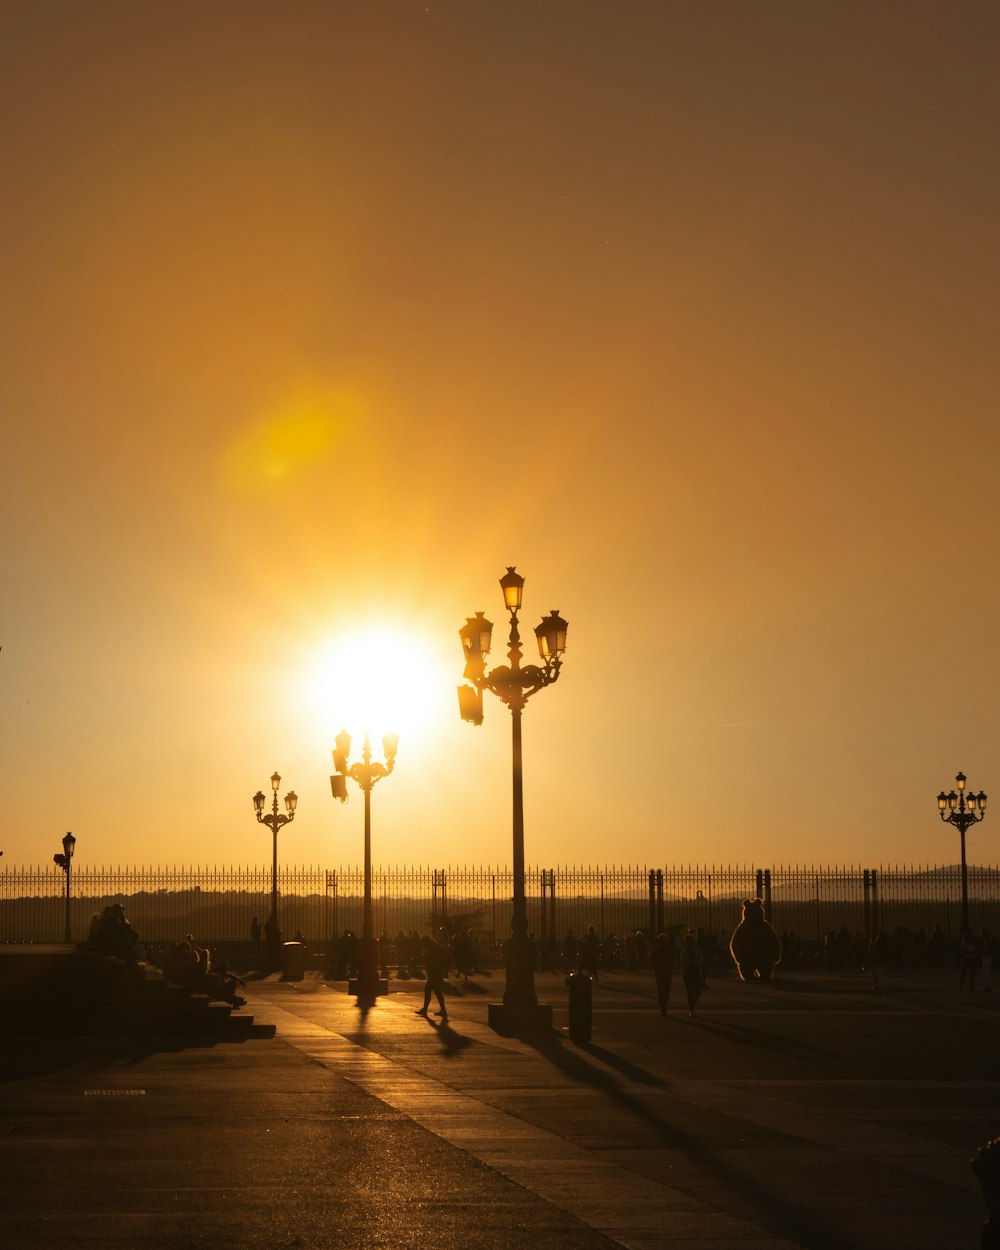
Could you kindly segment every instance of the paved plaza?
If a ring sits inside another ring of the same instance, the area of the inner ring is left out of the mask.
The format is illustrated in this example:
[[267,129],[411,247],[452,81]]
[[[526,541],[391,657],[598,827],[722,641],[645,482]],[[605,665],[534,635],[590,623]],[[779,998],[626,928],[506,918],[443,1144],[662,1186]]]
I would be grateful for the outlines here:
[[450,983],[448,1024],[417,1017],[422,982],[392,981],[392,995],[363,1012],[339,983],[252,981],[247,1010],[277,1034],[217,1043],[155,1039],[5,1040],[0,1117],[0,1164],[4,1181],[4,1245],[11,1250],[74,1246],[115,1248],[409,1248],[570,1250],[747,1247],[753,1250],[975,1250],[986,1209],[968,1162],[975,1147],[1000,1133],[1000,993],[959,994],[952,977],[895,978],[890,998],[874,996],[864,975],[787,975],[767,986],[742,986],[728,973],[713,979],[691,1019],[677,978],[668,1017],[659,1015],[650,974],[608,973],[595,985],[593,1042],[581,1047],[567,1037],[566,987],[558,974],[538,976],[539,997],[555,1005],[555,1033],[530,1041],[498,1036],[486,1027],[487,1004],[502,991],[502,976]]

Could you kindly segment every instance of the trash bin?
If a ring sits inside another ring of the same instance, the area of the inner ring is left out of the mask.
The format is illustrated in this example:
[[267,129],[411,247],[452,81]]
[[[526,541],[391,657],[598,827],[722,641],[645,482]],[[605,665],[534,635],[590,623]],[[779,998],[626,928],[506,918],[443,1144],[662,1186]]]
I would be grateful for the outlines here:
[[569,975],[565,980],[569,990],[569,1035],[574,1042],[585,1044],[590,1042],[592,1034],[592,976],[588,973],[579,971]]
[[304,980],[305,964],[305,948],[302,942],[288,941],[283,944],[283,970],[282,979],[288,981],[300,981]]

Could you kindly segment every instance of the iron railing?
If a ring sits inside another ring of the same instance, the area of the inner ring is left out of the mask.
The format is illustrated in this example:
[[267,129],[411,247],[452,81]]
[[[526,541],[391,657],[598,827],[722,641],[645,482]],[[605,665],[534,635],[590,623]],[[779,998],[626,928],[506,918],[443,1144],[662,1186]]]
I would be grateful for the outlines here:
[[[592,924],[602,939],[677,927],[726,937],[739,920],[742,899],[760,895],[774,927],[804,951],[821,948],[829,931],[845,928],[858,945],[879,928],[929,934],[939,925],[951,943],[961,928],[961,875],[958,866],[760,866],[712,865],[529,868],[526,874],[529,929],[542,950],[558,957],[569,929],[579,936]],[[204,944],[234,946],[249,942],[252,918],[264,921],[270,908],[271,866],[238,867],[79,867],[71,875],[70,928],[77,941],[86,936],[92,914],[118,901],[146,943],[163,944],[189,933]],[[373,869],[374,929],[391,943],[398,932],[434,932],[440,924],[473,931],[484,966],[498,966],[500,944],[510,933],[513,886],[510,866],[390,867]],[[300,933],[319,949],[345,930],[361,931],[363,878],[361,867],[280,867],[279,872],[279,920],[286,939]],[[0,943],[55,942],[63,936],[66,912],[65,875],[54,867],[6,867],[0,873]],[[972,927],[1000,932],[1000,868],[971,866],[967,872]]]

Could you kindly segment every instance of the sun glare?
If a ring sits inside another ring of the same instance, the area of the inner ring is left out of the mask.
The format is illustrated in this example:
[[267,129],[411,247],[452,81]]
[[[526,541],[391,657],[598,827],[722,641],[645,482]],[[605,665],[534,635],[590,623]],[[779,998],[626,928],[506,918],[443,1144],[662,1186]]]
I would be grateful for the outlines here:
[[330,735],[344,728],[357,737],[369,731],[374,745],[390,729],[415,746],[430,733],[443,715],[444,698],[453,693],[452,673],[444,673],[441,659],[420,637],[389,629],[359,629],[334,641],[320,652],[306,674],[309,701],[324,732]]

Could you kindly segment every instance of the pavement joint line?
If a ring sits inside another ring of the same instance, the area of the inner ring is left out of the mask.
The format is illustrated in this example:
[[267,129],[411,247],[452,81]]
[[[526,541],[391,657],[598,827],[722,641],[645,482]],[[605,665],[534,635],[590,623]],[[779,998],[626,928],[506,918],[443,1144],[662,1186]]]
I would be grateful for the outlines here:
[[[779,1238],[750,1221],[700,1201],[671,1186],[650,1179],[614,1163],[594,1157],[592,1152],[426,1075],[408,1069],[405,1093],[398,1085],[401,1063],[350,1040],[344,1033],[307,1021],[269,1000],[253,997],[254,1017],[277,1027],[277,1036],[323,1066],[332,1066],[347,1080],[420,1126],[628,1250],[658,1250],[666,1244],[696,1250],[700,1246],[748,1245],[758,1250],[805,1250],[799,1243]],[[471,1121],[490,1143],[481,1147],[421,1105],[429,1095],[455,1103],[465,1124]],[[463,1035],[482,1040],[528,1054],[535,1053],[516,1039],[500,1038],[486,1027],[462,1020]],[[588,1187],[595,1204],[590,1210],[566,1199],[566,1173],[588,1177]],[[526,1161],[524,1147],[544,1147],[546,1159],[540,1167],[538,1156]],[[334,1007],[338,1015],[355,1008],[326,998],[325,1007]],[[499,1133],[518,1141],[506,1150],[498,1147]],[[649,1209],[660,1212],[655,1227],[650,1227]],[[410,1009],[387,1001],[384,1006],[395,1012]],[[631,1197],[623,1219],[622,1195]],[[597,1197],[601,1191],[607,1199],[602,1205]],[[365,1057],[358,1066],[358,1051]]]

